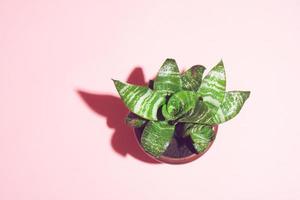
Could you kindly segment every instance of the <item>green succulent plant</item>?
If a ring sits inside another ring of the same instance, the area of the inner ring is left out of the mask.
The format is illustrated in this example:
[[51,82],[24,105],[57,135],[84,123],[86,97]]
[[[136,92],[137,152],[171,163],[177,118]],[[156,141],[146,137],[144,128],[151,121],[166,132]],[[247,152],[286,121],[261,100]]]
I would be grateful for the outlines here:
[[138,86],[121,82],[117,80],[113,80],[116,88],[122,100],[131,112],[126,118],[126,123],[131,126],[136,127],[144,127],[141,139],[141,144],[146,151],[156,157],[158,157],[165,152],[173,137],[176,125],[180,124],[184,126],[182,137],[190,137],[194,147],[197,152],[204,152],[212,140],[214,135],[213,126],[228,121],[237,115],[240,111],[243,105],[250,95],[249,91],[226,91],[226,79],[224,66],[222,61],[212,68],[210,72],[202,79],[205,67],[197,64],[181,74],[174,59],[166,59],[159,71],[154,81],[153,88]]

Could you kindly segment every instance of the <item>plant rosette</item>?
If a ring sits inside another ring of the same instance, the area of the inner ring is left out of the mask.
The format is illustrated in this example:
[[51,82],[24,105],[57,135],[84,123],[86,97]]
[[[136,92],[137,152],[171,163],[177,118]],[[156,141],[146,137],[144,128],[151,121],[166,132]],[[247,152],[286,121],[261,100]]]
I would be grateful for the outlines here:
[[208,74],[202,79],[205,67],[197,64],[181,74],[174,59],[166,59],[159,71],[153,83],[153,87],[149,87],[139,86],[121,82],[117,80],[113,80],[116,88],[123,102],[128,108],[130,112],[125,121],[130,126],[134,127],[137,140],[141,147],[148,155],[161,162],[173,164],[181,164],[193,161],[203,155],[209,148],[212,144],[217,134],[218,125],[227,121],[235,117],[239,112],[250,95],[250,91],[226,91],[226,78],[224,66],[222,61],[212,68]]

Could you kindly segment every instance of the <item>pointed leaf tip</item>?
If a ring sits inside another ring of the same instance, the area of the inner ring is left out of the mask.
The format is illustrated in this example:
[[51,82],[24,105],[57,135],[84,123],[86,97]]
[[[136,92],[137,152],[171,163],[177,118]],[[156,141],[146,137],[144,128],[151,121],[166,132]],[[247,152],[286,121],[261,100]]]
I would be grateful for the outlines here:
[[226,76],[225,69],[223,65],[223,61],[221,60],[218,64],[213,67],[210,71],[204,78],[202,82],[198,91],[198,94],[202,97],[204,102],[212,112],[213,113],[215,113],[218,109],[224,98],[226,89]]
[[115,85],[118,92],[122,100],[129,109],[132,112],[138,115],[143,118],[150,120],[157,120],[157,112],[159,108],[165,101],[165,97],[162,95],[146,87],[141,86],[137,86],[130,84],[127,83],[123,83],[119,81],[115,81]]
[[165,95],[169,95],[178,91],[181,90],[181,84],[180,73],[177,65],[175,60],[170,58],[169,58],[167,59],[166,59],[160,68],[160,69],[154,82],[154,90],[159,92],[160,93]]
[[115,86],[117,84],[117,80],[113,79],[111,79],[114,83]]
[[196,91],[198,90],[200,86],[202,81],[202,77],[205,70],[205,67],[201,65],[194,65],[186,71],[181,75],[182,87],[182,89],[192,91]]
[[114,84],[116,87],[117,89],[117,85],[121,82],[119,81],[114,79],[110,79],[114,82]]
[[161,70],[165,68],[166,69],[170,68],[169,70],[176,72],[178,71],[179,72],[178,66],[175,59],[171,58],[167,58],[164,62],[161,67]]
[[165,62],[176,63],[176,60],[172,58],[167,58],[165,61]]
[[251,92],[249,91],[243,91],[242,94],[244,100],[248,99],[250,96]]
[[214,124],[218,124],[223,123],[233,118],[239,113],[243,106],[245,102],[249,97],[250,93],[249,91],[228,91],[230,92],[226,92],[224,99],[218,110],[213,118],[213,120]]
[[221,59],[217,65],[225,66],[224,65],[223,60]]

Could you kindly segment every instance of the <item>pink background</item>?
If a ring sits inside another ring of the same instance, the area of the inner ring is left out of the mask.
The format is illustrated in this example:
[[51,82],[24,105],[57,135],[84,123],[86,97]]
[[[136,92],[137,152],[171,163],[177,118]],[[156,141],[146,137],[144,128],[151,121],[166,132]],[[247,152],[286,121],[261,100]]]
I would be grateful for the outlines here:
[[[300,200],[300,160],[299,101],[300,7],[300,0],[208,1],[146,1],[52,0],[45,1],[31,0],[22,1],[0,0],[0,180],[0,200],[71,200],[164,199],[225,199],[281,199]],[[238,117],[220,127],[218,136],[213,146],[201,159],[189,164],[177,166],[151,163],[134,145],[131,130],[121,123],[126,111],[118,99],[111,78],[143,84],[142,70],[147,81],[153,77],[166,57],[175,57],[182,70],[194,64],[202,64],[210,68],[222,58],[226,66],[229,90],[236,89],[251,90],[252,94]]]

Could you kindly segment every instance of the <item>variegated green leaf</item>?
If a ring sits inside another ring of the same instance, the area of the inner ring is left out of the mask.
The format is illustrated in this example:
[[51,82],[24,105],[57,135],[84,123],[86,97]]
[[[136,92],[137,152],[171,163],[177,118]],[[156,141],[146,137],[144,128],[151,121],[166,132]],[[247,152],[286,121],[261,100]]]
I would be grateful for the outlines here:
[[212,123],[211,118],[212,120],[213,115],[212,111],[208,108],[204,102],[200,100],[199,99],[196,103],[195,107],[186,114],[179,119],[178,121],[180,122],[191,123],[206,124],[210,125]]
[[175,127],[174,125],[170,125],[165,121],[156,121],[158,122],[153,121],[149,121],[145,127],[141,139],[141,143],[144,149],[149,153],[156,157],[158,157],[166,150],[169,145],[174,133]]
[[175,60],[173,59],[166,59],[166,60],[161,67],[156,78],[154,82],[154,90],[159,92],[165,95],[169,95],[181,90],[181,80],[179,70]]
[[162,111],[163,116],[168,120],[172,120],[176,119],[181,116],[185,114],[189,111],[195,106],[198,99],[198,97],[196,93],[191,91],[179,91],[171,96],[168,102],[163,106]]
[[229,91],[231,92],[226,92],[224,99],[218,110],[212,119],[214,124],[219,124],[229,120],[236,116],[240,111],[245,102],[248,98],[250,96],[250,92],[248,91]]
[[182,88],[185,90],[193,91],[197,91],[199,88],[201,84],[203,73],[205,69],[205,67],[200,65],[196,65],[194,66],[193,66],[182,74],[181,76],[182,84]]
[[130,112],[126,118],[125,119],[126,124],[133,127],[138,128],[144,125],[147,121],[147,120],[142,118],[135,114]]
[[162,106],[165,102],[165,96],[157,92],[145,87],[132,85],[130,84],[126,84],[116,80],[114,80],[114,83],[117,90],[123,101],[129,109],[132,112],[138,115],[143,118],[151,120],[157,120],[157,112],[159,107]]
[[198,91],[198,94],[202,97],[204,102],[212,113],[216,113],[223,100],[225,95],[226,85],[226,78],[224,66],[222,61],[221,61],[214,67],[213,67],[211,71],[204,78]]
[[213,130],[211,126],[196,124],[189,124],[185,125],[185,134],[190,136],[193,142],[193,145],[197,152],[202,152],[206,150],[213,138],[214,134]]

